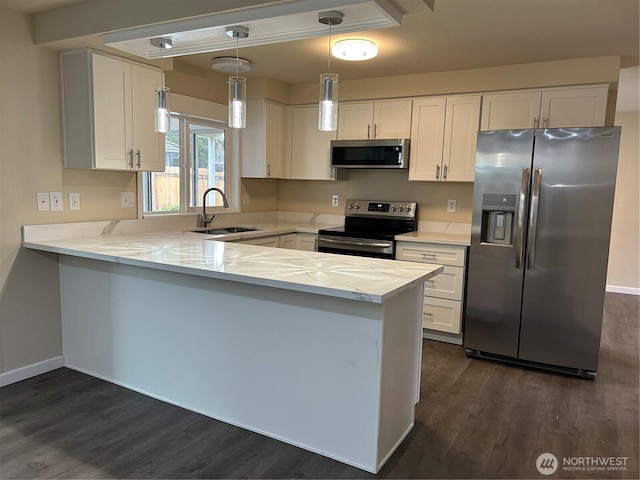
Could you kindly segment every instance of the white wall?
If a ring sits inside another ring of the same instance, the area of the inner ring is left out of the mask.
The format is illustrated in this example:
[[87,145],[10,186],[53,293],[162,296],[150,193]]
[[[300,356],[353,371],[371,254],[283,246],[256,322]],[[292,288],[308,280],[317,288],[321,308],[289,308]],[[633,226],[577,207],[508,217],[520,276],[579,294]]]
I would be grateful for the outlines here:
[[[21,226],[27,224],[58,223],[89,220],[134,218],[137,210],[120,208],[120,191],[135,191],[135,174],[124,172],[95,172],[64,169],[61,135],[58,56],[56,52],[33,45],[30,18],[0,6],[0,128],[0,374],[61,355],[60,308],[57,257],[21,249]],[[36,192],[63,192],[64,212],[36,212]],[[68,192],[79,192],[81,196],[81,211],[68,211]]]
[[607,280],[608,290],[640,295],[640,175],[640,121],[639,93],[640,87],[640,67],[621,69],[615,123],[622,127],[622,133],[617,178],[608,272]]

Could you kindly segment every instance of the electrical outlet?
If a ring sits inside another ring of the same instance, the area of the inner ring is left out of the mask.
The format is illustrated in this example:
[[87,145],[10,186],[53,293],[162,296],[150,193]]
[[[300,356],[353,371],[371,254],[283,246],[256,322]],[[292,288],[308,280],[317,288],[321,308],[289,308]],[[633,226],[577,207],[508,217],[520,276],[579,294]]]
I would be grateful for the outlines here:
[[246,193],[242,194],[242,205],[246,206],[250,205],[251,201],[251,199],[250,194],[249,194]]
[[133,192],[121,192],[121,207],[126,208],[131,208],[135,207],[135,197]]
[[447,212],[450,213],[455,213],[457,208],[457,203],[456,199],[448,199],[447,204]]
[[38,192],[37,195],[37,211],[41,212],[50,211],[50,196],[48,192]]
[[68,194],[69,200],[69,210],[80,210],[80,193],[71,192]]
[[62,192],[50,192],[50,205],[51,211],[63,211],[63,207]]
[[333,195],[332,198],[332,206],[334,207],[338,207],[339,205],[339,195]]

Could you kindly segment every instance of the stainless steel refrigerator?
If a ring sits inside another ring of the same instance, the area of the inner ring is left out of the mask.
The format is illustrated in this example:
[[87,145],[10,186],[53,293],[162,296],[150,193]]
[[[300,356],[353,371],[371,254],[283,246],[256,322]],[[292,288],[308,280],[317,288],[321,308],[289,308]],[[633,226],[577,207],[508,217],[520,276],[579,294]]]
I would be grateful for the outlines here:
[[620,127],[485,131],[478,134],[464,334],[464,346],[468,355],[506,361],[594,378],[597,371],[620,133]]

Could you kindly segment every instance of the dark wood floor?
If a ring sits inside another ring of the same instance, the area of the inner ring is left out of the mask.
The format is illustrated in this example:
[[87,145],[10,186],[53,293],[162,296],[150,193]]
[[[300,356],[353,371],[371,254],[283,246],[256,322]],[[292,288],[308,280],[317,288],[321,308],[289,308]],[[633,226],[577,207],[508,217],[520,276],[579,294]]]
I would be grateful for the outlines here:
[[[423,348],[422,398],[417,408],[417,421],[414,428],[377,477],[390,478],[638,478],[639,432],[639,297],[607,293],[599,374],[595,382],[466,358],[461,347],[425,340]],[[0,389],[0,478],[369,478],[373,475],[283,443],[208,418],[67,369],[62,369]],[[562,462],[563,457],[627,457],[627,471],[558,471],[550,477],[542,477],[534,466],[538,454],[550,451]]]

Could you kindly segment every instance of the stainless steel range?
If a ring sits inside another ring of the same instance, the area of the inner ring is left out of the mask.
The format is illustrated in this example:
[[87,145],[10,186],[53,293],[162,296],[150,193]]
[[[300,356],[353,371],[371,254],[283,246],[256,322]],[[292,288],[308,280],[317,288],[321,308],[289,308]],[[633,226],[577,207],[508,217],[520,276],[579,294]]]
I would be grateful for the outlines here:
[[399,234],[417,230],[417,222],[416,218],[417,204],[413,202],[394,202],[371,200],[360,200],[350,199],[346,201],[345,214],[345,223],[344,227],[321,229],[318,234],[318,251],[322,252],[361,256],[393,259],[395,255],[395,242],[394,237]]

